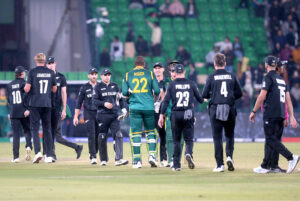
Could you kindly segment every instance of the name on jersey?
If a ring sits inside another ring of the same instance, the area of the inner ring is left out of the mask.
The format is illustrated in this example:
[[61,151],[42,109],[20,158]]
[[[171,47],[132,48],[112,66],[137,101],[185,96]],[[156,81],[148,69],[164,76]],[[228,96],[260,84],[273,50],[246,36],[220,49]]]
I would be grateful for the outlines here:
[[231,80],[232,79],[231,75],[215,75],[214,78],[214,80]]
[[20,88],[19,84],[14,84],[13,86],[12,84],[12,89]]
[[46,78],[44,77],[49,77],[50,79],[51,75],[50,73],[39,73],[38,72],[37,77]]
[[116,92],[106,92],[101,94],[103,95],[101,96],[114,96],[118,93]]
[[178,89],[190,89],[190,84],[179,84],[175,85],[175,88]]
[[144,72],[136,72],[135,71],[134,76],[140,76],[144,75]]
[[276,81],[279,85],[280,84],[286,85],[284,80],[278,79],[276,79]]

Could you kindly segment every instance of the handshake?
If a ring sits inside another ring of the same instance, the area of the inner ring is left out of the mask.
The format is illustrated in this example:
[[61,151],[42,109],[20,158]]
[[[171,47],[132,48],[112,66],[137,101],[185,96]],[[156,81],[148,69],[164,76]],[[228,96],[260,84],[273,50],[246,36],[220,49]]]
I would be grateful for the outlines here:
[[127,115],[127,111],[126,108],[123,108],[122,110],[122,114],[118,116],[118,118],[116,119],[120,120],[124,119]]

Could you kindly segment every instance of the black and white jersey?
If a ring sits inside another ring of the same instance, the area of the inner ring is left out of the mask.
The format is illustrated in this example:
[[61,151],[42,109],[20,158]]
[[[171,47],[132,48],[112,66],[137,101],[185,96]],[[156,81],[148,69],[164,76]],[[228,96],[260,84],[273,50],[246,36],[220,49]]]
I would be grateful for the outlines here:
[[62,87],[66,87],[67,85],[66,79],[64,75],[58,72],[56,72],[55,75],[55,77],[57,85],[56,84],[57,88],[57,89],[56,93],[53,93],[52,96],[52,100],[53,104],[52,102],[53,107],[58,108],[60,110],[62,103],[62,95],[61,91]]
[[[108,114],[117,114],[119,108],[123,108],[125,107],[124,103],[123,98],[120,98],[121,93],[119,88],[117,84],[115,83],[105,84],[104,82],[100,82],[95,88],[95,93],[93,97],[93,102],[97,107],[97,113]],[[108,102],[112,104],[113,106],[113,108],[111,109],[107,109],[104,105],[105,102]],[[118,98],[118,103],[117,100],[117,96]]]
[[225,104],[232,106],[234,105],[236,99],[238,99],[243,96],[242,95],[242,91],[239,83],[235,75],[229,72],[228,72],[224,69],[219,69],[209,75],[202,93],[202,97],[208,99],[210,99],[210,105]]
[[[81,109],[82,103],[84,104],[84,108],[85,110],[96,111],[97,109],[97,108],[93,103],[92,99],[95,92],[94,88],[89,82],[81,86],[78,96],[77,104],[76,105],[76,109]],[[95,87],[99,84],[98,82]]]
[[17,78],[11,82],[7,85],[7,98],[9,106],[10,112],[10,118],[25,118],[24,113],[27,109],[28,105],[28,95],[29,94],[25,93],[24,89],[26,82],[23,78]]
[[169,104],[170,100],[172,100],[172,111],[184,111],[189,109],[193,109],[194,105],[194,97],[200,103],[204,102],[202,97],[195,82],[191,80],[189,80],[185,78],[177,78],[177,79],[169,84],[167,90],[166,94],[162,103],[160,114],[164,114]]
[[46,67],[39,66],[29,71],[27,81],[28,84],[31,84],[31,88],[29,94],[29,106],[34,107],[50,107],[51,109],[51,101],[52,87],[56,85],[55,75],[54,72]]
[[277,118],[285,118],[285,105],[286,93],[288,90],[287,86],[283,78],[279,75],[277,73],[275,70],[271,70],[264,78],[263,83],[262,90],[266,90],[267,92],[266,98],[263,105],[264,112],[263,115],[264,119]]

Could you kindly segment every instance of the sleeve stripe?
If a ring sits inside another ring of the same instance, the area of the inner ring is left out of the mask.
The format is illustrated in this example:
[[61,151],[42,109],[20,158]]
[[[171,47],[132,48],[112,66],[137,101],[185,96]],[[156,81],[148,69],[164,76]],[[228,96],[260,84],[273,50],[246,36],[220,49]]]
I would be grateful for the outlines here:
[[154,72],[150,71],[151,73],[152,81],[154,78],[153,77],[153,73]]
[[126,81],[128,81],[128,71],[126,74]]

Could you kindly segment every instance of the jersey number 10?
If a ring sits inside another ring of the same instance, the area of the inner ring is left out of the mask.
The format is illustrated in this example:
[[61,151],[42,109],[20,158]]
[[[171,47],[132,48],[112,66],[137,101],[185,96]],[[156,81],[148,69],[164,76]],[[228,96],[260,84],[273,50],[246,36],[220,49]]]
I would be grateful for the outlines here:
[[14,91],[12,92],[13,100],[13,104],[20,104],[22,102],[21,95],[20,91],[18,90],[19,91]]
[[48,80],[41,80],[39,81],[40,87],[40,94],[46,94],[47,92],[48,84]]

